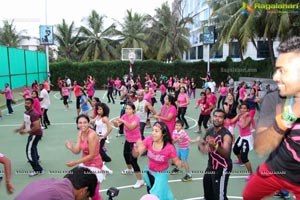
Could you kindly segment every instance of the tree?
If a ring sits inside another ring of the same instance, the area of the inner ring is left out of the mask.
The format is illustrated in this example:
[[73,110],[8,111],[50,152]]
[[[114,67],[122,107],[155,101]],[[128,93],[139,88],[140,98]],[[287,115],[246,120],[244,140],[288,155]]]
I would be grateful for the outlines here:
[[105,60],[111,60],[117,58],[117,54],[115,50],[118,45],[118,41],[112,39],[113,34],[115,29],[114,23],[104,30],[103,29],[103,21],[105,16],[100,16],[94,9],[86,20],[87,26],[81,26],[79,32],[80,30],[79,41],[79,46],[82,53],[82,57],[81,60],[85,61],[90,60],[94,60],[98,59]]
[[122,48],[142,48],[146,51],[148,47],[145,40],[147,28],[148,23],[149,19],[148,15],[141,15],[137,13],[132,14],[132,10],[127,10],[127,15],[124,19],[124,23],[117,22],[117,23],[121,28],[121,30],[115,30],[115,33],[119,38],[120,43]]
[[78,36],[78,29],[74,27],[74,22],[72,22],[70,26],[65,22],[65,19],[63,19],[62,23],[57,25],[56,28],[57,30],[55,34],[54,35],[55,40],[58,44],[59,56],[62,57],[63,57],[69,60],[78,60],[78,54],[79,50],[77,46]]
[[[247,47],[248,43],[250,40],[257,49],[257,47],[255,40],[262,39],[268,43],[269,51],[272,64],[275,64],[275,59],[273,45],[273,40],[281,40],[296,34],[300,32],[300,28],[294,25],[299,21],[300,17],[288,11],[284,12],[281,10],[276,10],[271,11],[263,9],[255,9],[251,12],[245,13],[245,9],[241,6],[244,1],[240,0],[223,0],[219,1],[211,1],[210,6],[214,9],[211,19],[214,19],[214,23],[221,28],[220,39],[219,37],[220,46],[236,39],[239,45],[240,58],[243,60],[243,54]],[[287,0],[281,3],[299,3],[294,0]],[[248,5],[252,6],[256,3],[261,3],[261,1],[255,0]],[[275,1],[265,0],[264,4],[273,4]]]
[[171,10],[167,3],[163,3],[161,7],[156,9],[156,15],[152,19],[152,26],[149,33],[147,38],[150,44],[155,44],[155,47],[152,46],[152,51],[157,53],[156,59],[160,60],[169,59],[181,59],[182,55],[184,51],[190,49],[190,43],[187,37],[189,34],[189,32],[185,25],[189,22],[192,23],[192,17],[188,16],[189,17],[182,18],[178,14],[178,10],[171,11]]
[[3,28],[0,29],[0,45],[4,45],[10,47],[19,47],[23,39],[30,39],[30,37],[28,36],[22,35],[26,33],[26,31],[24,30],[19,31],[21,32],[17,32],[16,28],[13,23],[14,23],[13,19],[10,23],[8,20],[4,20],[3,23]]

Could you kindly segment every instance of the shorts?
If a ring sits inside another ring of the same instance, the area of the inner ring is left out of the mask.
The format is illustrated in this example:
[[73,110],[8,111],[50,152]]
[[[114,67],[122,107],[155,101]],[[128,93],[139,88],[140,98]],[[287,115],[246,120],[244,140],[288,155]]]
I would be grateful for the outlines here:
[[178,148],[177,150],[177,154],[180,159],[184,162],[187,162],[188,157],[189,153],[189,148],[183,149],[185,148]]

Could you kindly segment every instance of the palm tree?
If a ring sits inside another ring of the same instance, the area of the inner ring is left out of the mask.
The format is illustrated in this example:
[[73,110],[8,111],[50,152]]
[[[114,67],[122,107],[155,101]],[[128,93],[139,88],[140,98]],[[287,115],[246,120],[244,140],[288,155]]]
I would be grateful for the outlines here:
[[115,29],[115,24],[110,25],[107,29],[103,30],[103,24],[104,16],[100,16],[94,9],[86,20],[87,24],[87,27],[83,26],[80,27],[80,32],[79,41],[80,49],[82,52],[82,56],[81,60],[94,60],[98,59],[105,60],[111,60],[117,58],[117,53],[115,50],[118,44],[118,40],[110,39]]
[[152,26],[148,36],[148,40],[149,44],[155,44],[156,46],[152,45],[151,50],[152,48],[153,53],[157,52],[157,59],[161,60],[173,58],[174,59],[181,59],[182,53],[190,48],[190,44],[187,38],[188,34],[189,34],[188,30],[185,26],[188,22],[192,23],[192,17],[187,17],[180,19],[175,11],[172,13],[167,3],[163,3],[161,7],[156,9],[156,15],[152,19]]
[[62,23],[57,25],[56,28],[57,30],[55,34],[54,35],[55,40],[58,44],[59,48],[59,56],[63,57],[70,60],[78,60],[77,55],[77,54],[79,50],[76,44],[78,40],[78,29],[74,27],[74,22],[72,22],[70,26],[65,22],[65,19],[63,19]]
[[137,13],[132,14],[132,10],[127,10],[127,16],[124,17],[124,22],[123,24],[117,21],[116,22],[121,28],[121,30],[115,30],[115,34],[119,39],[119,43],[120,41],[121,48],[142,48],[144,52],[147,52],[149,47],[147,43],[146,42],[146,35],[148,28],[149,16],[147,15],[141,15]]
[[[243,54],[247,48],[247,44],[250,40],[257,49],[255,39],[260,38],[268,42],[269,51],[271,60],[273,65],[275,63],[275,59],[273,45],[273,41],[276,39],[283,39],[292,35],[298,32],[299,34],[299,28],[292,23],[297,18],[299,22],[299,15],[292,15],[289,13],[270,13],[266,10],[262,9],[254,9],[254,11],[247,14],[241,15],[243,9],[241,6],[244,1],[240,0],[222,0],[218,2],[214,1],[209,5],[214,9],[212,16],[215,20],[214,22],[222,29],[219,40],[221,45],[229,42],[234,40],[238,40],[240,55],[242,61],[243,59]],[[261,1],[255,0],[251,2],[250,6],[256,3],[261,3]],[[275,2],[268,0],[263,3],[267,3],[271,4]],[[291,0],[287,0],[283,3],[293,3]]]
[[253,26],[254,20],[255,15],[249,14],[249,17],[245,15],[241,15],[242,7],[241,9],[242,0],[233,0],[228,2],[228,0],[222,0],[218,2],[215,1],[211,2],[209,6],[214,10],[211,16],[212,20],[221,32],[220,32],[218,40],[219,40],[219,48],[225,43],[229,43],[237,39],[239,47],[239,56],[243,62],[243,53],[246,51],[249,40],[250,42],[251,40],[256,48],[256,45],[254,41],[255,33],[254,31],[255,27]]
[[9,21],[8,20],[4,20],[3,23],[3,28],[0,29],[0,45],[3,45],[11,47],[19,47],[22,41],[22,40],[29,39],[31,38],[28,36],[22,35],[26,33],[26,31],[24,30],[19,31],[21,32],[17,32],[16,28],[13,24],[14,21],[12,20],[9,24]]

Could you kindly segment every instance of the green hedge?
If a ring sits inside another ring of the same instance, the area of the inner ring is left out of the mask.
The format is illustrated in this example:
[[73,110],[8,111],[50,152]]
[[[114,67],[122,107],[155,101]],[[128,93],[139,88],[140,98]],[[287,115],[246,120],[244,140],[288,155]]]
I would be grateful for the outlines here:
[[[52,84],[57,88],[56,84],[59,77],[64,78],[65,75],[69,76],[73,82],[76,79],[81,86],[88,74],[93,75],[96,79],[96,89],[103,88],[103,85],[106,84],[108,76],[114,78],[118,77],[122,78],[124,74],[129,74],[129,62],[123,61],[112,61],[108,62],[98,61],[82,63],[66,61],[52,63],[50,64],[51,80]],[[207,63],[202,61],[198,62],[182,62],[176,61],[172,63],[165,63],[154,60],[147,60],[143,61],[135,61],[133,68],[133,73],[135,78],[139,74],[144,81],[145,72],[151,74],[149,75],[155,74],[158,79],[161,74],[166,76],[189,77],[189,78],[194,77],[198,83],[202,82],[199,78],[205,76],[207,69]],[[272,74],[272,65],[270,60],[254,61],[248,58],[242,62],[232,62],[229,58],[224,62],[214,62],[210,63],[210,69],[212,77],[218,85],[223,79],[224,81],[229,73],[236,81],[240,77],[249,77],[270,78]]]

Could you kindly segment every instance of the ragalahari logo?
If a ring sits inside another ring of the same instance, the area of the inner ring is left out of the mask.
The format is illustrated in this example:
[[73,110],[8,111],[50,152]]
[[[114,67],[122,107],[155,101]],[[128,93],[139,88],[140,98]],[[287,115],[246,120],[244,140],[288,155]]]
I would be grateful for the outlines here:
[[246,2],[242,2],[242,8],[241,15],[242,15],[246,14],[250,12],[252,13],[254,10],[251,6],[247,5],[247,3]]

